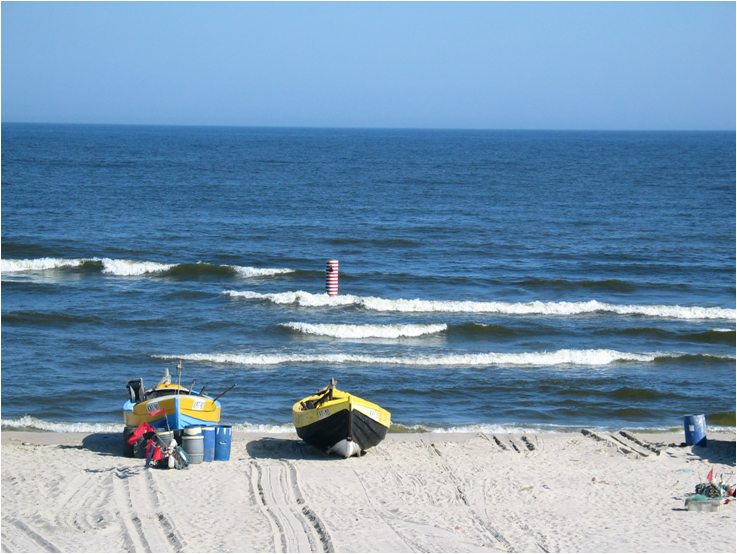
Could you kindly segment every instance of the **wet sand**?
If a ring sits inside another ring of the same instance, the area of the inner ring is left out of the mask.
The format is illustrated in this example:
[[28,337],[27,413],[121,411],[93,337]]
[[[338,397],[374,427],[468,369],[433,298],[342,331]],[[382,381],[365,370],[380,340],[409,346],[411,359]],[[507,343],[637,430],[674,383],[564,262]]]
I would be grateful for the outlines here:
[[735,503],[713,513],[687,512],[683,502],[710,470],[735,483],[735,434],[710,436],[707,448],[681,446],[683,433],[656,435],[586,432],[520,435],[484,434],[393,434],[361,458],[337,459],[307,446],[294,435],[235,434],[229,461],[194,464],[186,470],[145,469],[145,460],[122,457],[120,434],[2,432],[2,552],[735,552]]

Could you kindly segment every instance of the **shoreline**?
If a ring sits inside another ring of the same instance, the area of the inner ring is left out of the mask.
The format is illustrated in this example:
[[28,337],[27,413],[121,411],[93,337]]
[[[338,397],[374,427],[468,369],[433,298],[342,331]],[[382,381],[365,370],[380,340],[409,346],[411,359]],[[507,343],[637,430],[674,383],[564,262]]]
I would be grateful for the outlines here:
[[[406,425],[393,423],[386,435],[437,434],[537,434],[578,433],[582,429],[581,425],[532,424],[528,425],[516,424],[494,424],[490,423],[442,426]],[[125,424],[121,422],[92,423],[88,422],[66,422],[45,420],[26,415],[14,418],[4,418],[0,427],[1,432],[18,432],[71,434],[122,433]],[[594,425],[586,428],[599,432],[607,433],[616,432],[623,429],[629,432],[650,435],[683,434],[683,424],[671,424],[666,426],[640,425]],[[234,433],[253,435],[285,436],[294,432],[293,422],[278,424],[256,424],[221,421],[221,423],[231,425]],[[737,427],[730,422],[725,425],[709,424],[709,415],[707,419],[707,435],[731,434],[737,431]]]
[[684,502],[711,469],[735,483],[735,433],[708,434],[707,447],[683,446],[684,433],[614,433],[595,431],[514,434],[502,433],[389,433],[383,442],[360,458],[338,459],[305,445],[294,433],[234,433],[229,461],[195,464],[183,471],[144,468],[145,460],[122,457],[121,433],[70,433],[2,430],[2,549],[7,552],[59,551],[64,552],[514,552],[735,552],[735,503],[713,513],[686,511]]
[[[581,435],[582,431],[589,430],[597,434],[617,434],[612,431],[592,427],[585,429],[567,429],[558,431],[500,432],[460,431],[388,432],[382,444],[394,441],[405,441],[416,442],[425,438],[434,441],[448,441],[467,440],[475,436],[483,435],[510,438],[520,438],[527,435],[547,437]],[[32,429],[20,430],[1,429],[0,434],[0,441],[2,445],[20,442],[30,442],[37,445],[57,446],[74,444],[85,439],[110,440],[106,438],[122,439],[122,433],[111,431],[49,431]],[[659,444],[682,445],[685,441],[683,432],[679,430],[665,431],[642,431],[626,427],[625,431]],[[295,432],[262,432],[233,430],[233,441],[249,441],[264,438],[301,441]],[[732,436],[737,438],[737,432],[722,431],[714,434],[709,433],[707,438],[716,437],[716,440],[724,440]]]

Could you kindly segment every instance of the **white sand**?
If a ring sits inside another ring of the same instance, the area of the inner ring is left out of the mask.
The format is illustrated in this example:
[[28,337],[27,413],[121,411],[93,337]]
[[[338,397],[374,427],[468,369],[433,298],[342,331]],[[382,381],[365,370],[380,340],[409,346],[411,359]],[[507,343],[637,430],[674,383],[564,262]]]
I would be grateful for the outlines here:
[[144,461],[121,456],[121,435],[2,432],[2,552],[484,552],[735,552],[735,503],[713,513],[685,511],[684,500],[711,468],[735,483],[735,435],[712,437],[707,447],[679,447],[684,435],[639,435],[642,446],[618,435],[576,433],[521,435],[393,434],[363,457],[344,460],[326,456],[300,442],[295,435],[262,436],[235,434],[230,461],[198,464],[182,471],[144,468]]

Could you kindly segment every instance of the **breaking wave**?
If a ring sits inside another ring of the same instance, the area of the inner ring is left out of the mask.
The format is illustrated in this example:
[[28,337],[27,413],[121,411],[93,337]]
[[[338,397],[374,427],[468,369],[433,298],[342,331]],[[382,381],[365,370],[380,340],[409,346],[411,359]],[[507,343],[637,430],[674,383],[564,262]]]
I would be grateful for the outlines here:
[[271,276],[281,274],[291,273],[295,271],[294,269],[284,268],[261,268],[238,266],[228,266],[231,268],[238,274],[243,277]]
[[[184,360],[209,363],[255,366],[294,363],[342,364],[347,363],[416,366],[539,366],[574,365],[601,366],[617,362],[653,362],[661,360],[683,358],[689,360],[695,356],[676,353],[659,352],[651,353],[629,353],[606,349],[596,350],[561,350],[553,352],[521,353],[491,353],[435,355],[408,357],[377,356],[349,354],[231,354],[219,353],[207,354],[199,353],[180,355],[153,355],[154,358],[169,360]],[[734,359],[734,356],[722,356],[703,355],[695,357]]]
[[[406,426],[392,423],[390,432],[401,433],[426,433],[449,434],[479,434],[488,435],[503,434],[520,435],[566,433],[580,433],[582,429],[580,425],[536,424],[532,426],[523,426],[512,424],[474,424],[451,426],[418,425]],[[681,427],[676,428],[660,426],[629,427],[629,426],[625,428],[631,432],[648,433],[684,433]],[[588,430],[602,433],[619,431],[622,427],[611,427],[589,426]],[[730,426],[707,425],[707,432],[718,433],[731,431]]]
[[418,337],[423,335],[439,333],[447,329],[447,324],[383,325],[350,325],[328,324],[315,324],[295,322],[290,322],[279,325],[301,333],[347,339],[378,338],[391,338]]
[[176,264],[166,264],[154,262],[141,262],[125,260],[116,260],[108,258],[104,258],[98,261],[102,262],[102,272],[118,276],[137,276],[152,273],[162,273],[168,271],[173,268]]
[[546,302],[536,301],[528,303],[487,302],[465,301],[432,301],[416,299],[387,299],[375,297],[363,297],[350,295],[332,296],[325,294],[314,294],[303,291],[263,294],[251,291],[237,291],[227,290],[223,294],[240,298],[269,301],[278,304],[295,304],[306,307],[360,306],[369,310],[385,312],[405,312],[486,313],[496,313],[512,315],[576,315],[603,312],[624,315],[639,315],[683,319],[736,319],[737,310],[714,307],[691,307],[656,305],[616,305],[599,302],[594,300],[583,302]]
[[259,434],[280,434],[295,433],[295,429],[292,423],[278,425],[260,424],[251,424],[247,422],[232,425],[233,431],[239,432]]
[[[79,432],[84,433],[122,433],[124,429],[124,424],[120,423],[67,422],[55,422],[40,419],[27,415],[19,418],[0,420],[2,428],[9,431],[21,431],[69,433]],[[294,427],[291,423],[278,425],[244,423],[233,423],[233,431],[263,434],[282,434],[294,432]]]
[[149,274],[163,274],[170,273],[177,276],[196,275],[207,273],[215,274],[232,273],[244,278],[270,276],[294,272],[294,269],[284,268],[260,268],[244,266],[226,265],[218,265],[201,262],[194,264],[168,264],[156,262],[126,260],[106,258],[87,258],[75,259],[53,258],[40,258],[23,260],[3,259],[1,269],[3,273],[12,273],[49,270],[67,268],[78,268],[89,266],[105,274],[117,276],[141,276]]
[[48,258],[42,258],[38,259],[22,260],[6,259],[2,259],[1,264],[1,273],[36,271],[40,271],[52,269],[80,267],[85,263],[85,259],[70,259]]
[[714,329],[699,333],[690,333],[682,335],[683,339],[699,342],[718,344],[729,344],[734,346],[737,341],[735,330],[725,329]]
[[424,424],[405,424],[392,422],[389,432],[398,434],[419,433],[456,434],[522,434],[541,433],[570,432],[573,430],[567,427],[550,425],[545,426],[523,427],[516,425],[494,424],[477,424],[444,426],[426,423]]
[[69,432],[102,433],[122,433],[124,429],[124,424],[120,423],[60,422],[55,422],[38,419],[27,415],[22,417],[13,419],[1,419],[0,424],[5,430],[26,431]]

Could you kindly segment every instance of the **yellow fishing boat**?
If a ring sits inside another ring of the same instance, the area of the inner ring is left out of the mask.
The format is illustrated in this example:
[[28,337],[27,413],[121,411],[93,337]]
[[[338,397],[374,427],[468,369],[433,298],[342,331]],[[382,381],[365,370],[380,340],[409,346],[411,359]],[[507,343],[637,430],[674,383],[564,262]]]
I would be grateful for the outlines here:
[[[167,369],[163,379],[153,389],[145,390],[141,378],[128,381],[127,386],[130,398],[123,405],[124,422],[127,427],[136,427],[145,422],[155,428],[181,429],[190,425],[214,425],[220,421],[221,405],[217,399],[205,394],[203,389],[196,393],[194,389],[194,381],[189,389],[178,383],[172,383]],[[181,379],[182,363],[176,367]]]
[[335,453],[346,458],[354,455],[358,455],[381,442],[385,437],[391,423],[391,413],[375,404],[335,388],[336,381],[332,378],[329,386],[295,403],[293,407],[293,422],[299,437],[307,443],[330,453]]

